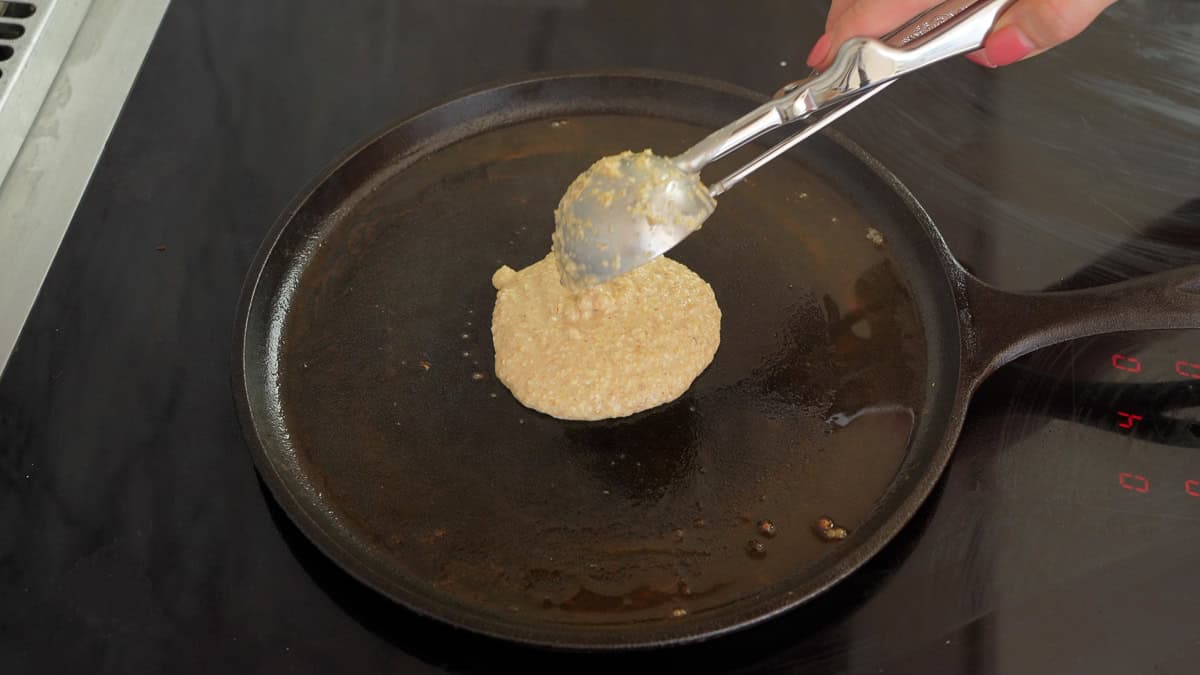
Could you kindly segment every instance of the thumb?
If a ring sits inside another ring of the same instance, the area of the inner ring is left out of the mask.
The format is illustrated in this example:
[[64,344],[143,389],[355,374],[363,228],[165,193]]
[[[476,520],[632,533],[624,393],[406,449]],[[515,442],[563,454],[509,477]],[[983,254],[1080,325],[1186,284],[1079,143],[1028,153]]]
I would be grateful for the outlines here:
[[1035,56],[1076,37],[1117,0],[1017,0],[998,20],[995,27],[986,40],[983,48],[968,56],[977,63],[990,67],[1000,67]]

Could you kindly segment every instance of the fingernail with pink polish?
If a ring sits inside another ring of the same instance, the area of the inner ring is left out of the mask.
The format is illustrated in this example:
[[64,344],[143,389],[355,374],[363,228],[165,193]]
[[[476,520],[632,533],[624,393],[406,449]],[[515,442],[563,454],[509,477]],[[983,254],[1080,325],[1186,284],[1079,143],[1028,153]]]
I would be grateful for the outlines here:
[[981,66],[989,68],[997,68],[988,58],[985,50],[977,50],[977,51],[966,54],[967,59]]
[[1017,25],[1011,25],[998,30],[988,38],[984,50],[987,61],[994,67],[1001,67],[1017,62],[1029,55],[1035,50],[1035,46]]
[[826,33],[821,36],[815,44],[807,57],[806,62],[809,67],[815,67],[824,61],[829,54],[831,37]]

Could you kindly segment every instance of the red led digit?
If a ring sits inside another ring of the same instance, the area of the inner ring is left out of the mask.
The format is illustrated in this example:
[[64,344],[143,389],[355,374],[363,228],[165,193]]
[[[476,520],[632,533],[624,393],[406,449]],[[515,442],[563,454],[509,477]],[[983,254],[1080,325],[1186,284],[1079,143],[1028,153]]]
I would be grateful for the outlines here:
[[1125,472],[1119,473],[1119,483],[1122,488],[1140,493],[1145,493],[1149,491],[1149,483],[1147,478],[1141,475],[1137,475]]
[[1200,481],[1194,480],[1187,480],[1185,483],[1185,490],[1189,496],[1200,497]]
[[1120,354],[1112,354],[1112,366],[1116,369],[1133,373],[1139,373],[1142,369],[1142,364],[1137,358],[1125,356]]
[[1200,379],[1200,363],[1194,363],[1183,361],[1176,361],[1176,372],[1181,376],[1196,379]]
[[1123,411],[1118,411],[1117,414],[1125,420],[1119,423],[1119,428],[1132,429],[1137,421],[1142,420],[1144,416],[1131,414]]

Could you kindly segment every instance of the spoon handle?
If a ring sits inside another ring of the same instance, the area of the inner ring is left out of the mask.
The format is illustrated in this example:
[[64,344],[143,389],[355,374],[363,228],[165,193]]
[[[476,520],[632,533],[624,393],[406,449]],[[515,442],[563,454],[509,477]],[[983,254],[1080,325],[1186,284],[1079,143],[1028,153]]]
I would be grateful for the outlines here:
[[[1013,0],[946,0],[878,39],[854,38],[842,45],[832,66],[825,72],[784,86],[774,98],[705,138],[672,160],[681,170],[696,173],[706,166],[767,132],[836,105],[926,66],[980,48],[1001,13]],[[787,149],[780,144],[763,156],[766,160],[752,162],[751,172]],[[806,130],[785,142],[790,147],[812,134]],[[849,111],[843,107],[834,117]],[[739,171],[737,181],[747,175]],[[725,188],[733,184],[726,179]]]
[[725,192],[755,171],[796,145],[810,137],[843,115],[893,84],[892,80],[871,89],[848,101],[839,104],[815,122],[806,126],[803,130],[789,137],[719,181],[709,186],[709,194],[714,198]]

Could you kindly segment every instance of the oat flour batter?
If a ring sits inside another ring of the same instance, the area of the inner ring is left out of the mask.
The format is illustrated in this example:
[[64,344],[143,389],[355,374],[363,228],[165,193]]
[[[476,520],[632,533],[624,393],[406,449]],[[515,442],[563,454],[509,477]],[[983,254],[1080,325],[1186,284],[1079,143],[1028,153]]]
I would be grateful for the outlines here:
[[627,416],[677,399],[711,362],[719,345],[721,313],[710,285],[685,266],[664,256],[601,285],[573,293],[562,285],[554,252],[518,273],[506,266],[496,272],[492,281],[498,292],[492,326],[497,376],[522,404],[557,418],[590,421]]

